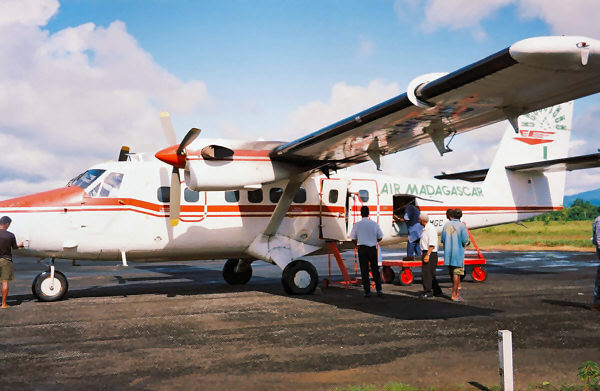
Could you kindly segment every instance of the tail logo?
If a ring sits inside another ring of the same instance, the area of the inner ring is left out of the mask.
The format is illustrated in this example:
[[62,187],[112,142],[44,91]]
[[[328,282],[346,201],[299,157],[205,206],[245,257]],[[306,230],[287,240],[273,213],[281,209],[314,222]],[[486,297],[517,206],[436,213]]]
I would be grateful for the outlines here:
[[530,145],[534,145],[553,142],[554,138],[553,136],[556,132],[549,132],[534,130],[520,130],[519,132],[521,137],[515,137],[515,139]]

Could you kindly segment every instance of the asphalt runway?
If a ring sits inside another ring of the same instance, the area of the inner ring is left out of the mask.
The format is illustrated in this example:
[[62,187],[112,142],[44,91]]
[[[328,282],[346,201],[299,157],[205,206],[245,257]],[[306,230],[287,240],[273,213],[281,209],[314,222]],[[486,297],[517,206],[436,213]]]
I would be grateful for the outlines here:
[[[402,382],[416,386],[475,389],[472,384],[498,384],[497,330],[507,329],[513,332],[516,387],[525,387],[535,382],[577,383],[577,367],[585,360],[600,362],[600,313],[588,311],[598,262],[594,253],[545,252],[541,253],[487,252],[489,278],[485,283],[463,282],[465,302],[457,304],[445,298],[419,300],[420,273],[412,286],[384,284],[385,298],[363,298],[361,288],[318,288],[313,296],[286,296],[280,284],[280,269],[258,261],[253,266],[253,278],[246,286],[229,287],[221,278],[222,261],[130,264],[127,268],[110,263],[82,261],[75,267],[68,261],[57,261],[57,268],[66,274],[71,284],[67,300],[53,303],[38,303],[31,294],[31,280],[45,268],[33,259],[15,258],[16,279],[11,285],[8,310],[0,310],[0,390],[126,390],[324,390],[347,384]],[[312,258],[321,278],[328,276],[327,257]],[[445,270],[438,269],[438,275],[446,294],[451,286]],[[388,251],[385,258],[395,258],[400,255]]]

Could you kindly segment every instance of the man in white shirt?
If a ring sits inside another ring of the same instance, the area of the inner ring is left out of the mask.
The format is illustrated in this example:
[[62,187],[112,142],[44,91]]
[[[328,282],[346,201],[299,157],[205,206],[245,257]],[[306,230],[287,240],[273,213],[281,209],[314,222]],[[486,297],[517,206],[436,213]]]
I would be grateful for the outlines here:
[[420,297],[425,299],[434,296],[442,296],[442,291],[435,276],[435,273],[438,262],[438,237],[436,228],[430,223],[428,215],[424,214],[420,214],[419,219],[419,223],[424,227],[422,233],[420,241],[420,245],[422,252],[422,282],[424,290]]
[[361,206],[361,212],[362,220],[354,225],[351,232],[350,237],[358,248],[358,254],[365,297],[370,297],[370,289],[369,266],[370,265],[378,296],[383,296],[381,282],[381,277],[379,272],[377,250],[377,243],[383,239],[383,232],[377,223],[369,219],[369,210],[368,206]]

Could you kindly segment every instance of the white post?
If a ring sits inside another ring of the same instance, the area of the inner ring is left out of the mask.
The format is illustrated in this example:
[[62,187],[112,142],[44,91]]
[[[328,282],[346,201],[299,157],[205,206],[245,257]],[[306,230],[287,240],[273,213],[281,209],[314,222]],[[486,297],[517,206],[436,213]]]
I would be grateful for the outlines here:
[[127,261],[125,250],[121,250],[122,262],[122,266],[126,267],[128,266]]
[[498,333],[499,359],[500,387],[501,391],[513,391],[513,369],[512,346],[512,333],[508,330],[499,330]]

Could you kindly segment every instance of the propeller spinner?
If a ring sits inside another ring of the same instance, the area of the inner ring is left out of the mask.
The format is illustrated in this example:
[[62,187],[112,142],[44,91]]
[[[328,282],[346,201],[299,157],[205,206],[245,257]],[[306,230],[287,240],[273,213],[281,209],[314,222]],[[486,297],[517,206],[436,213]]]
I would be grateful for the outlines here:
[[[181,182],[179,169],[185,167],[186,154],[185,150],[188,145],[193,142],[200,133],[200,129],[192,128],[184,137],[179,145],[173,145],[160,151],[155,154],[156,158],[164,162],[173,166],[171,178],[170,195],[170,222],[171,226],[176,226],[179,222],[180,210]],[[162,126],[168,141],[172,141],[176,139],[169,113],[163,111],[160,116]]]

